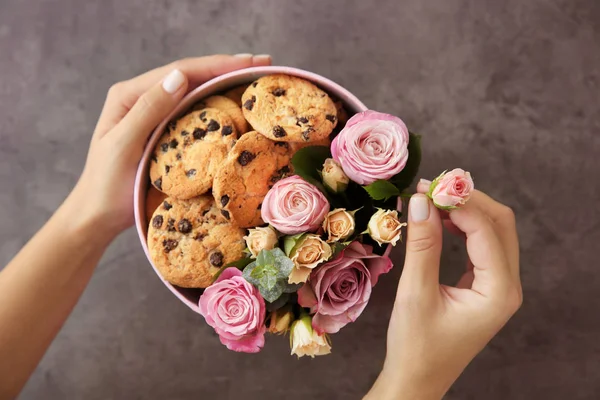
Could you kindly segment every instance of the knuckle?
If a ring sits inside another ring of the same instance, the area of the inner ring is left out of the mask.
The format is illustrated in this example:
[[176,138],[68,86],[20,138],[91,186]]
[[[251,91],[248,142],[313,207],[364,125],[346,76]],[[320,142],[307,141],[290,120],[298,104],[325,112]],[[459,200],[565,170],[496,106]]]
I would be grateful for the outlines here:
[[108,96],[111,97],[117,97],[122,96],[125,91],[125,86],[126,86],[125,82],[119,82],[115,83],[109,88],[108,92]]
[[140,97],[138,101],[140,105],[140,109],[143,114],[155,112],[157,107],[155,103],[151,97],[148,93],[146,93],[141,96]]
[[510,207],[506,206],[503,205],[501,209],[499,214],[501,218],[503,223],[511,225],[514,225],[516,219],[514,211]]
[[430,236],[422,237],[411,239],[407,242],[407,246],[411,251],[416,252],[426,252],[436,247],[437,241],[435,237]]

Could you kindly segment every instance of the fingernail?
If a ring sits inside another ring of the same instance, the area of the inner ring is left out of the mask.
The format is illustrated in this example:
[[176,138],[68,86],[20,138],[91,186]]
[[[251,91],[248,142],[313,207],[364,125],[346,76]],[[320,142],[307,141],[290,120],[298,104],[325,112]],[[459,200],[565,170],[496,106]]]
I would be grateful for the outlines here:
[[430,180],[424,179],[420,179],[419,183],[425,184],[427,185],[431,185],[432,182]]
[[268,54],[261,54],[259,55],[255,55],[254,58],[255,61],[263,62],[266,61],[270,61],[272,57]]
[[429,216],[429,200],[425,195],[421,194],[416,194],[412,196],[409,205],[409,211],[411,220],[415,222],[419,222],[427,220]]
[[238,53],[240,54],[235,54],[234,57],[243,58],[249,58],[253,56],[252,54],[248,53]]
[[167,75],[163,81],[162,86],[165,91],[170,94],[174,94],[183,84],[185,80],[185,77],[181,71],[177,69],[175,69]]

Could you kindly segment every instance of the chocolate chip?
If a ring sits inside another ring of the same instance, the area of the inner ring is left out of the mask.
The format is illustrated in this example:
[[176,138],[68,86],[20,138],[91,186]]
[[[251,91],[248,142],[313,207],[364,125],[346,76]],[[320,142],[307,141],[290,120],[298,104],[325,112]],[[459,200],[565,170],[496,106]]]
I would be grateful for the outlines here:
[[181,153],[177,153],[176,155],[176,159],[179,160],[183,159],[182,158],[182,157]]
[[275,88],[277,89],[273,90],[272,94],[277,97],[284,96],[286,94],[286,90],[282,88]]
[[185,130],[184,129],[181,133],[181,136],[185,136],[189,135],[189,132]]
[[159,161],[157,160],[157,156],[154,152],[151,157],[151,160],[155,162]]
[[207,235],[208,234],[201,233],[197,233],[194,237],[193,239],[198,241],[202,241]]
[[200,119],[204,122],[206,122],[206,111],[202,111],[200,114]]
[[169,218],[167,222],[167,231],[174,232],[176,231],[175,226],[174,228],[175,220],[173,218]]
[[189,179],[190,178],[196,175],[196,169],[191,169],[187,171],[186,170],[186,175]]
[[162,190],[162,177],[159,178],[153,183],[155,187],[159,189],[160,190]]
[[162,215],[157,215],[153,218],[152,222],[152,226],[157,229],[161,227],[163,223],[163,219]]
[[192,229],[192,225],[190,221],[186,219],[181,219],[178,224],[179,233],[180,232],[186,234],[190,232]]
[[276,147],[277,146],[284,147],[284,148],[289,149],[289,144],[286,142],[275,142]]
[[212,265],[216,267],[221,267],[223,264],[224,258],[222,253],[218,251],[216,251],[212,253],[209,258]]
[[189,137],[185,137],[184,140],[184,148],[190,145],[191,143],[191,141]]
[[163,204],[164,209],[166,210],[170,210],[172,207],[172,205],[166,201],[164,201]]
[[179,144],[177,140],[175,139],[174,139],[169,143],[169,147],[175,149],[178,145]]
[[220,202],[223,207],[227,205],[229,201],[230,200],[228,195],[224,195],[220,198]]
[[237,160],[240,165],[245,166],[249,164],[256,156],[256,155],[248,151],[245,150],[241,152],[241,153]]
[[175,130],[176,126],[176,122],[174,121],[170,121],[167,125],[167,129],[170,130]]
[[195,128],[193,132],[193,136],[195,140],[199,140],[203,139],[206,135],[207,134],[206,130],[199,128]]
[[161,147],[162,152],[167,152],[169,147],[168,143],[162,143],[160,147]]
[[216,121],[212,119],[211,119],[208,124],[207,127],[207,131],[210,132],[216,131],[220,129],[220,124]]
[[254,104],[256,100],[256,97],[253,95],[250,99],[245,102],[243,106],[249,111],[251,111],[253,108]]
[[164,250],[167,254],[178,246],[178,242],[177,240],[169,239],[164,239],[162,245],[163,243]]
[[326,114],[326,119],[332,123],[335,123],[336,121],[336,116],[334,115],[328,114],[327,116]]
[[165,165],[165,173],[168,174],[170,170],[171,167],[169,165]]
[[308,141],[310,138],[310,134],[315,131],[314,130],[312,127],[309,127],[309,128],[302,132],[302,136],[304,140]]
[[224,215],[222,216],[229,220],[230,219],[230,215],[228,211],[226,210],[221,210],[221,214]]
[[258,203],[257,210],[260,210],[262,207],[262,203],[260,203],[259,205]]
[[224,126],[222,130],[222,136],[227,136],[233,133],[233,129],[232,126]]
[[284,128],[278,125],[275,125],[273,128],[273,135],[278,138],[285,137],[287,134]]
[[310,121],[305,117],[299,117],[297,120],[298,123],[306,124]]
[[254,81],[252,84],[252,87],[256,87],[258,83],[258,81]]

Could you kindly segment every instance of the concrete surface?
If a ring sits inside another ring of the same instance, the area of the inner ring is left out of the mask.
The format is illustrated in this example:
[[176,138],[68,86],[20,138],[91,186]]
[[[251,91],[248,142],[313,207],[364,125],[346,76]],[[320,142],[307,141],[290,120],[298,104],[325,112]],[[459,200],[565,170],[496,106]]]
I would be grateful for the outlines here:
[[[540,0],[328,1],[208,0],[204,1],[88,0],[0,0],[0,265],[4,265],[49,216],[73,186],[82,167],[90,136],[109,85],[180,57],[221,52],[271,53],[276,63],[301,67],[328,76],[354,91],[371,108],[400,115],[413,130],[422,134],[425,147],[422,176],[431,177],[443,169],[461,166],[473,172],[479,187],[512,206],[517,213],[521,244],[525,304],[519,313],[474,361],[448,394],[447,399],[600,399],[600,273],[597,253],[600,240],[600,191],[598,181],[600,145],[600,3],[596,0]],[[358,399],[371,386],[384,357],[386,327],[403,256],[400,249],[394,254],[398,267],[380,283],[363,317],[334,337],[334,355],[313,360],[291,358],[285,338],[271,338],[262,354],[251,356],[228,352],[200,317],[189,311],[164,288],[147,263],[133,231],[126,232],[111,246],[75,311],[24,390],[21,399],[277,399]],[[453,282],[466,257],[456,241],[448,239],[444,254],[444,281]]]

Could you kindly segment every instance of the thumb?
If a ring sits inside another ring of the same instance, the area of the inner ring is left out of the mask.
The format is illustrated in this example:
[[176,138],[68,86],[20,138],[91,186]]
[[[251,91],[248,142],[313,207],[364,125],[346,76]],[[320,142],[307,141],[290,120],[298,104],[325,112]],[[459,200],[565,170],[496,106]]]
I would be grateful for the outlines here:
[[440,259],[442,248],[442,226],[439,212],[427,196],[423,194],[414,194],[411,199],[409,205],[409,213],[405,263],[400,282],[400,287],[421,291],[433,288],[437,290],[439,283],[439,275]]
[[160,82],[153,86],[140,96],[131,109],[112,131],[105,136],[117,135],[121,137],[123,141],[129,143],[133,142],[143,144],[152,130],[165,118],[169,115],[187,91],[188,81],[187,77],[178,69],[174,69]]

